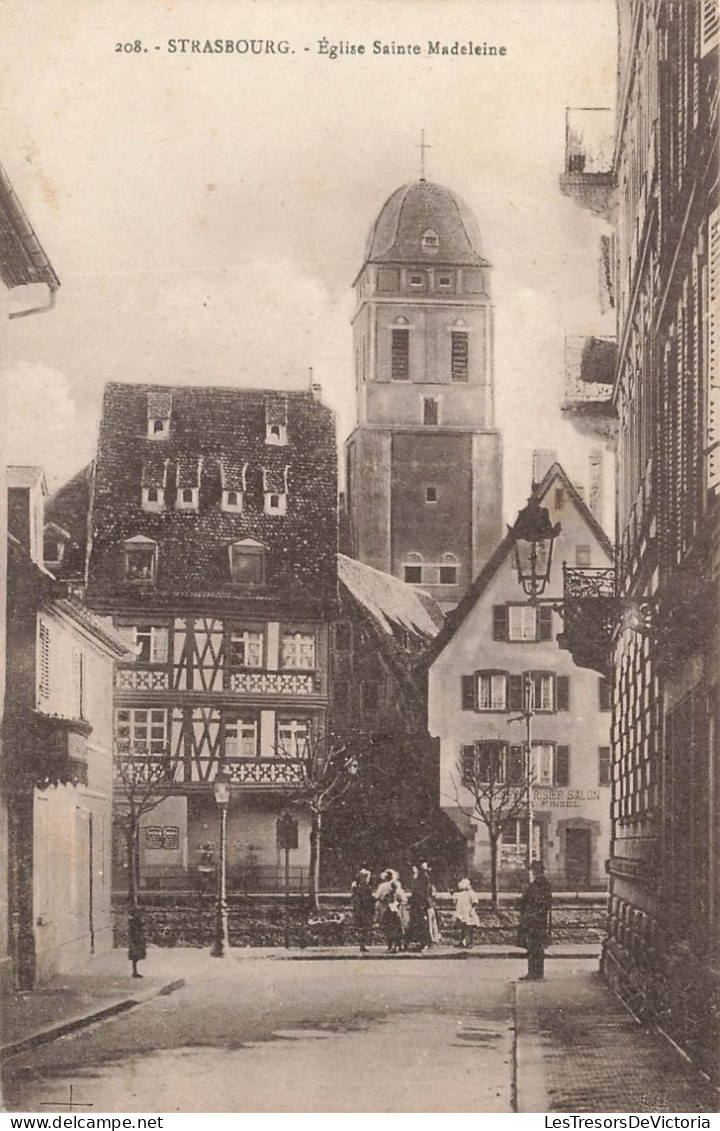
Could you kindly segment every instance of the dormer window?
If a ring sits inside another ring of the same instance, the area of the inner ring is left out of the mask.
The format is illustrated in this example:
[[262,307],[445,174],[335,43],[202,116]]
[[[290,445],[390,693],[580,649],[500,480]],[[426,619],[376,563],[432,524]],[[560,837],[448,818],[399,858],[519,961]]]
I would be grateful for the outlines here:
[[287,442],[287,399],[283,397],[267,397],[265,404],[265,443],[272,446],[285,446]]
[[154,459],[148,459],[143,463],[141,483],[141,504],[143,511],[150,513],[158,513],[164,511],[165,501],[165,493],[167,473],[167,461]]
[[282,515],[286,514],[287,498],[287,478],[288,466],[281,469],[273,469],[263,468],[264,512],[269,515]]
[[439,247],[439,237],[436,231],[431,228],[423,232],[421,239],[421,246],[424,253],[433,255],[437,254]]
[[172,405],[172,394],[168,392],[154,392],[148,394],[148,409],[147,438],[153,440],[160,440],[168,438]]
[[199,511],[199,490],[202,465],[202,457],[181,457],[177,464],[177,473],[175,506],[177,510],[186,511]]
[[240,584],[251,585],[263,585],[265,580],[265,563],[266,547],[261,543],[253,539],[249,538],[234,543],[229,547],[230,563],[230,568],[232,580]]
[[125,582],[142,583],[154,583],[156,579],[158,546],[156,542],[151,539],[139,535],[125,541],[123,545],[124,552],[123,561],[123,574]]
[[233,513],[239,513],[243,511],[246,485],[247,462],[240,466],[221,461],[220,472],[222,490],[221,509],[226,512]]

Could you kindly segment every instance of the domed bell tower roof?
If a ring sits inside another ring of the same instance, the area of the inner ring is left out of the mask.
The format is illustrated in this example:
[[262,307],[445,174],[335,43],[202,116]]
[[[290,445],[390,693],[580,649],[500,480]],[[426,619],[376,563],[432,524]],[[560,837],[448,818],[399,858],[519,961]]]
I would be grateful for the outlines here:
[[437,262],[463,266],[491,266],[483,255],[479,228],[471,211],[458,195],[441,185],[422,179],[399,188],[388,198],[370,232],[365,248],[364,263],[412,263],[416,264]]

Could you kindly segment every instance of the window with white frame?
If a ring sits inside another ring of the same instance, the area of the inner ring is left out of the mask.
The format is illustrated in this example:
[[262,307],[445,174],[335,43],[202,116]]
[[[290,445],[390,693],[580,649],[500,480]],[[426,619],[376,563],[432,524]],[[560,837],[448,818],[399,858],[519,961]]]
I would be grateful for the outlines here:
[[263,633],[257,630],[233,629],[230,634],[229,654],[231,663],[234,667],[253,668],[263,668]]
[[483,711],[506,711],[507,699],[507,673],[489,672],[477,672],[477,709]]
[[169,634],[167,626],[153,625],[135,625],[133,626],[121,626],[120,631],[130,642],[136,646],[136,660],[148,663],[167,663]]
[[225,736],[225,754],[227,758],[256,758],[258,753],[258,726],[257,719],[245,717],[241,718],[226,719],[224,728]]
[[310,721],[306,718],[279,717],[277,721],[277,746],[279,751],[286,756],[301,758],[307,757],[309,748],[310,730]]
[[266,436],[265,441],[268,445],[283,446],[287,444],[287,426],[283,423],[272,423],[266,425]]
[[167,714],[164,709],[122,708],[116,711],[116,737],[122,748],[134,754],[163,753],[167,746]]
[[514,850],[519,854],[525,851],[527,845],[528,833],[528,824],[527,819],[520,819],[509,820],[504,824],[502,832],[502,845],[509,849]]
[[555,754],[555,746],[551,743],[533,743],[533,769],[534,773],[533,784],[542,787],[553,787],[555,780],[554,770]]
[[160,417],[157,416],[148,418],[148,424],[147,439],[157,440],[166,439],[169,435],[169,427],[170,421],[169,417]]
[[142,487],[142,499],[141,504],[143,511],[150,513],[156,513],[160,512],[164,509],[165,501],[165,493],[163,487]]
[[509,605],[508,610],[508,639],[513,642],[524,641],[535,641],[537,637],[537,610],[535,606],[529,605]]
[[314,669],[316,665],[316,641],[314,633],[298,631],[289,631],[282,634],[282,667],[286,669]]
[[545,672],[528,672],[525,677],[527,682],[528,698],[528,709],[538,712],[551,712],[555,710],[555,677],[553,673]]
[[231,579],[239,584],[252,585],[262,585],[265,581],[265,565],[266,547],[253,539],[244,539],[229,546]]
[[157,543],[142,536],[137,536],[127,540],[124,544],[124,580],[130,582],[154,582],[157,568]]
[[243,492],[236,490],[223,490],[222,495],[221,509],[226,512],[237,513],[241,512],[243,508]]
[[176,500],[176,509],[181,510],[194,511],[198,510],[199,504],[199,487],[181,487],[177,489]]

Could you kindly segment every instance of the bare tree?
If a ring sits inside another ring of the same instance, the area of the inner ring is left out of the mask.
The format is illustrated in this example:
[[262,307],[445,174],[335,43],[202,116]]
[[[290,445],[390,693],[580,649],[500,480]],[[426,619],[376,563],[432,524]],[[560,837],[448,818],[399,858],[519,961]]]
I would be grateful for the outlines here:
[[311,817],[308,899],[309,910],[319,910],[320,867],[323,823],[324,814],[341,801],[353,784],[358,768],[357,760],[354,755],[349,754],[346,747],[333,744],[324,734],[304,739],[299,750],[289,750],[281,744],[277,749],[277,754],[291,763],[296,773],[296,785],[289,790],[288,803],[301,806],[309,810]]
[[[529,819],[533,774],[529,764],[527,747],[510,747],[506,742],[481,742],[464,747],[457,764],[457,779],[453,777],[456,803],[468,817],[479,818],[487,829],[490,848],[490,872],[491,906],[496,910],[498,899],[499,845],[504,831],[520,818],[528,819],[528,836],[530,836]],[[471,800],[471,805],[464,803],[460,787]]]
[[126,843],[128,875],[128,908],[130,913],[136,913],[138,905],[139,869],[139,830],[141,817],[151,811],[173,791],[176,761],[167,750],[149,751],[133,747],[127,740],[116,740],[114,759],[115,785],[122,794],[122,799],[115,808],[117,818],[123,829]]

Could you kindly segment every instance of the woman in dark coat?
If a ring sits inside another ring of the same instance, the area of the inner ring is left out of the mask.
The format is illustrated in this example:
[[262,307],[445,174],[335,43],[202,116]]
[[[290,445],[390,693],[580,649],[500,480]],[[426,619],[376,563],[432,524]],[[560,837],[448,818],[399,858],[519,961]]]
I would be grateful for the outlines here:
[[430,908],[433,904],[432,897],[432,887],[427,867],[420,867],[412,866],[412,887],[409,899],[409,923],[407,939],[410,949],[422,950],[432,943],[428,916]]
[[142,975],[137,971],[137,963],[146,958],[146,944],[144,926],[141,913],[138,908],[131,908],[128,921],[128,933],[129,939],[128,956],[132,965],[132,977],[141,979]]
[[359,933],[360,953],[366,953],[371,936],[375,915],[376,904],[371,884],[371,872],[365,868],[361,868],[351,887],[351,894],[354,925]]
[[534,861],[531,865],[531,881],[521,898],[519,906],[520,915],[518,944],[527,950],[528,972],[521,980],[542,980],[544,976],[545,949],[550,943],[552,893],[550,884],[544,874],[544,867],[540,861]]

